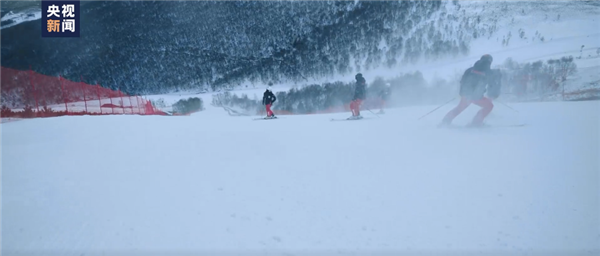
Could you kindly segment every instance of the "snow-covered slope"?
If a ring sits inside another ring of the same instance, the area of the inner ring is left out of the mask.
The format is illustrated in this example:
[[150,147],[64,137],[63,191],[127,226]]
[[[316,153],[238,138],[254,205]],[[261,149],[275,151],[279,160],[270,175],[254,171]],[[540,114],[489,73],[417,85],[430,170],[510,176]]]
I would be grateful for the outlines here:
[[[68,73],[86,76],[90,80],[99,80],[101,84],[112,84],[131,93],[152,91],[160,92],[197,86],[216,87],[239,85],[244,86],[251,80],[256,84],[262,82],[251,77],[303,83],[343,80],[357,72],[364,72],[366,77],[391,76],[413,70],[422,70],[430,78],[436,75],[446,79],[463,70],[485,53],[494,54],[497,65],[510,56],[518,61],[544,59],[569,54],[577,56],[583,44],[583,57],[594,57],[588,64],[577,61],[578,66],[598,66],[598,25],[599,8],[597,1],[468,1],[443,1],[438,5],[409,8],[406,13],[401,5],[390,4],[390,9],[368,3],[356,10],[369,14],[380,13],[353,21],[352,26],[342,23],[331,32],[311,34],[311,30],[317,31],[354,8],[352,3],[348,3],[347,10],[337,10],[325,2],[324,12],[311,18],[298,18],[287,12],[289,5],[282,4],[279,9],[267,4],[259,8],[267,11],[268,15],[256,15],[259,11],[228,16],[229,10],[216,8],[215,15],[201,5],[176,4],[148,3],[146,18],[167,9],[172,13],[169,17],[158,15],[159,20],[143,20],[144,13],[131,5],[83,1],[91,27],[87,26],[88,35],[81,39],[87,43],[67,47],[70,51],[47,55],[48,41],[38,40],[40,34],[23,33],[12,24],[20,24],[25,31],[39,30],[39,23],[22,21],[40,18],[31,11],[39,7],[39,1],[10,1],[2,4],[2,30],[7,35],[3,41],[3,66],[31,67],[37,72],[49,74]],[[118,39],[114,26],[130,31],[140,29],[139,34],[144,36],[140,42],[130,42]],[[142,15],[131,20],[114,24],[102,22],[104,14],[108,20],[114,8],[118,8],[122,19],[135,15]],[[231,54],[225,62],[219,57],[188,52],[192,49]],[[306,36],[306,50],[284,53],[290,49],[303,48],[291,41],[297,35]],[[209,24],[221,24],[222,28],[193,23],[185,23],[198,20],[196,14],[205,17],[199,21],[215,21]],[[238,17],[246,14],[250,17],[259,17],[265,22],[246,28],[246,24],[255,24],[251,19]],[[159,24],[180,24],[174,27],[150,26],[153,21]],[[283,62],[248,60],[249,56],[267,60],[273,58]],[[311,8],[306,7],[288,11],[298,14]],[[445,54],[458,55],[440,60],[435,58]],[[385,68],[392,63],[412,63],[395,66],[391,69]],[[228,24],[218,20],[225,17],[233,17]],[[107,30],[115,32],[115,36],[105,38]],[[53,61],[54,65],[35,65],[45,61]],[[433,63],[423,60],[427,56],[437,60]],[[368,38],[353,42],[366,33]],[[423,59],[415,66],[410,60]],[[381,8],[395,11],[384,14]],[[467,56],[459,54],[470,50]],[[194,34],[205,29],[206,33]],[[9,8],[17,4],[20,8]]]
[[[471,42],[469,56],[450,57],[432,61],[423,60],[418,65],[407,65],[390,69],[380,68],[376,70],[363,72],[367,78],[378,76],[389,78],[395,76],[399,73],[419,71],[423,73],[426,79],[431,82],[437,79],[453,80],[484,54],[491,54],[494,58],[493,66],[497,67],[503,63],[509,58],[520,63],[539,61],[545,61],[571,55],[577,59],[573,60],[579,69],[579,73],[569,79],[567,89],[576,89],[592,82],[600,82],[600,31],[598,27],[600,20],[600,5],[593,1],[459,1],[461,6],[459,10],[452,5],[445,6],[447,12],[455,15],[473,17],[472,23],[479,17],[481,24],[485,24],[494,31],[491,35],[482,33],[479,37]],[[343,77],[335,78],[344,80]]]
[[[329,122],[331,117],[345,117],[349,114],[284,116],[280,119],[253,121],[251,117],[230,117],[224,110],[212,107],[188,117],[128,116],[70,117],[27,120],[2,124],[2,255],[134,255],[143,254],[196,255],[247,254],[267,255],[350,255],[600,255],[600,133],[600,101],[513,104],[516,112],[498,102],[488,121],[493,126],[488,129],[438,129],[434,126],[452,106],[446,106],[419,121],[433,106],[389,110],[378,118],[365,110],[362,121]],[[465,125],[478,109],[472,106],[455,121]],[[526,123],[526,127],[493,127],[497,125]]]
[[26,12],[17,14],[13,13],[12,12],[8,13],[0,19],[0,21],[2,24],[0,28],[2,29],[17,25],[24,22],[40,19],[42,13],[38,10],[33,9],[31,10],[27,10]]

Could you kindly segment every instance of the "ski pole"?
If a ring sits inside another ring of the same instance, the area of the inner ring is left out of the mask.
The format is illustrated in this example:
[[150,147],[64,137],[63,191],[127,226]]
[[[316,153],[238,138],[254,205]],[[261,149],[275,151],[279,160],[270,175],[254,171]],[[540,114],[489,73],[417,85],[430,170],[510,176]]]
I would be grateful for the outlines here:
[[455,99],[457,98],[455,97],[451,99],[450,100],[434,109],[426,114],[422,116],[417,120],[419,120],[435,111],[445,105],[449,103]]
[[499,102],[503,105],[512,110],[518,113],[520,112],[516,110],[511,107],[505,103],[501,102],[503,101],[497,101]]
[[365,108],[374,115],[378,117],[379,119],[380,117],[378,115],[373,112],[368,108]]

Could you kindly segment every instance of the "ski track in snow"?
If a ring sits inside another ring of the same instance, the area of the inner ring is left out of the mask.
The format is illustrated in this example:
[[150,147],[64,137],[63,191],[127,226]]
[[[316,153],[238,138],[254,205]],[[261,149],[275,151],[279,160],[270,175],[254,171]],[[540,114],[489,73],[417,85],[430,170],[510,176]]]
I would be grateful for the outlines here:
[[[254,122],[252,117],[230,117],[224,109],[210,107],[189,117],[123,116],[66,117],[24,120],[2,124],[2,255],[135,255],[152,253],[209,255],[232,254],[342,254],[368,255],[384,254],[533,255],[598,255],[600,242],[599,132],[600,101],[510,104],[518,113],[498,103],[488,119],[491,129],[440,129],[435,126],[456,102],[445,106],[419,121],[416,120],[436,106],[389,109],[378,118],[363,110],[363,115],[371,119],[352,122],[330,122],[330,118],[346,118],[350,113],[290,116],[266,122]],[[467,124],[478,109],[472,106],[455,120],[456,125]],[[506,128],[492,126],[525,123],[526,127]]]

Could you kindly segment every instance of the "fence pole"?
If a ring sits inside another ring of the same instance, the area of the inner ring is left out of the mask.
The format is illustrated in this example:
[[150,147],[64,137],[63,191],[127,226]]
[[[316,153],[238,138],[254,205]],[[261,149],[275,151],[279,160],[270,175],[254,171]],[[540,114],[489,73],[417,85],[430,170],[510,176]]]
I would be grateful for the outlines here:
[[152,107],[152,112],[154,113],[158,112],[156,110],[156,108],[151,101],[149,101]]
[[[122,93],[122,96],[124,96],[128,97],[128,95],[124,93]],[[124,110],[126,108],[123,100],[123,104]],[[130,104],[131,106],[131,101]]]
[[30,79],[30,85],[32,86],[33,90],[34,97],[36,105],[37,112],[38,116],[40,112],[39,109],[38,101],[37,96],[37,95],[34,84],[32,80],[33,72],[30,65],[30,70],[29,75],[30,73],[29,81]]
[[147,107],[147,103],[144,97],[141,97],[142,103],[144,110],[144,115],[149,115],[150,112],[149,111]]
[[153,103],[152,101],[148,100],[149,101],[152,108],[153,113],[157,114],[155,113],[157,113],[157,108]]
[[138,107],[138,111],[141,116],[142,114],[142,112],[140,106],[140,101],[139,96],[136,96],[136,102]]
[[101,100],[100,96],[100,92],[98,83],[96,83],[96,90],[98,98],[100,111],[102,116],[102,113],[103,115]]
[[112,98],[112,95],[110,93],[112,93],[112,89],[111,92],[109,93],[109,97],[111,104],[111,109],[113,115],[114,113],[114,106]]
[[88,113],[89,113],[88,111],[86,98],[85,93],[84,85],[82,76],[80,76],[80,80],[81,84],[80,88],[81,88],[83,95],[84,102],[85,106],[85,112]]
[[120,90],[119,88],[118,90],[121,100],[121,106],[123,113],[124,115],[125,113],[125,108],[124,104],[123,95],[121,91]]
[[144,115],[148,114],[146,112],[145,105],[144,101],[142,97],[139,97],[139,99],[141,103],[141,112],[142,110]]
[[146,96],[142,97],[142,99],[144,107],[144,111],[145,115],[150,115],[154,114],[148,111],[152,111],[151,109],[149,110],[147,105],[148,103],[147,98],[146,100]]
[[131,114],[134,114],[132,102],[131,95],[127,96],[129,97],[129,99],[131,110]]
[[63,99],[64,101],[66,114],[69,115],[69,113],[68,109],[66,96],[65,91],[62,80],[62,76],[60,74],[59,76],[59,80],[61,85],[61,89],[63,94]]
[[152,108],[152,112],[155,113],[159,112],[157,110],[157,109],[153,103],[153,101],[152,103],[149,99],[148,101],[149,101]]

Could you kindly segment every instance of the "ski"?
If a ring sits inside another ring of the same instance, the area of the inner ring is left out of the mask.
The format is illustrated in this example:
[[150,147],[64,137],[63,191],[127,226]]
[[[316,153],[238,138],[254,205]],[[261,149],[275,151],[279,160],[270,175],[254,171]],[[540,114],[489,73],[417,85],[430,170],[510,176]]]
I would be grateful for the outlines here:
[[[505,127],[523,127],[527,125],[523,124],[512,124],[510,125],[492,125],[481,127],[484,128],[488,128]],[[477,128],[476,126],[475,128]]]
[[511,127],[522,127],[526,125],[524,124],[489,124],[491,125],[475,126],[463,126],[466,128],[480,129],[491,128]]
[[337,119],[333,118],[329,120],[332,121],[359,121],[357,120],[369,119],[367,118],[353,119],[351,118]]
[[439,128],[445,128],[456,129],[460,128],[469,129],[479,129],[498,128],[510,128],[523,127],[527,125],[525,124],[493,124],[489,125],[478,126],[460,125],[453,125],[439,126]]
[[264,117],[260,118],[255,118],[252,120],[271,120],[280,119],[278,117],[274,118],[271,118]]

